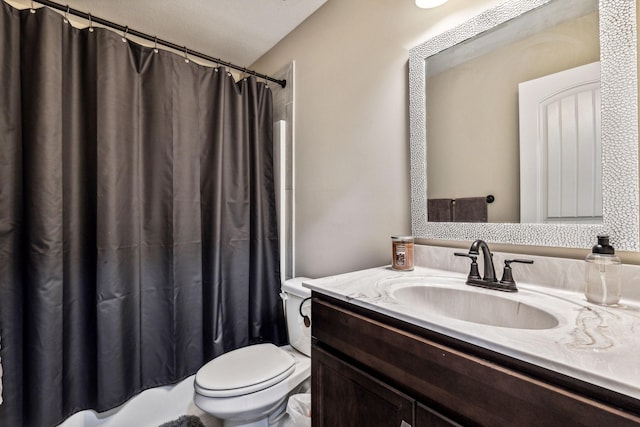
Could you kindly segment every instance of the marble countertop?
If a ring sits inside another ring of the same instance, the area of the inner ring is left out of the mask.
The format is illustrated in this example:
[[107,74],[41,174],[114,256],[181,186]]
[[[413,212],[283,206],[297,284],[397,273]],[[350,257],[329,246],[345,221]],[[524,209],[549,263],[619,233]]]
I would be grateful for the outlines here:
[[[422,267],[417,267],[411,272],[396,272],[387,266],[305,281],[303,285],[312,290],[487,349],[636,398],[640,400],[640,306],[633,302],[626,302],[618,307],[604,307],[588,303],[582,294],[523,283],[518,283],[519,293],[509,293],[473,287],[464,284],[466,277],[458,273]],[[430,312],[409,302],[402,302],[394,297],[394,292],[400,284],[429,281],[437,282],[440,277],[442,285],[519,301],[552,314],[558,319],[558,325],[549,329],[520,329],[488,325],[460,320]]]

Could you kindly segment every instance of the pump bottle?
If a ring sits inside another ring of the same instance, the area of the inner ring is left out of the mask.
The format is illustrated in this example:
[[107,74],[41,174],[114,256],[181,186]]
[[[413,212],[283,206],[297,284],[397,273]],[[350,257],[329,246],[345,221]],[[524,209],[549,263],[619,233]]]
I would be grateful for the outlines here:
[[615,305],[619,302],[621,294],[621,285],[619,269],[621,262],[620,258],[615,255],[615,250],[609,243],[609,236],[605,235],[597,235],[598,244],[592,247],[592,252],[585,258],[586,264],[586,280],[585,295],[588,301],[601,305]]

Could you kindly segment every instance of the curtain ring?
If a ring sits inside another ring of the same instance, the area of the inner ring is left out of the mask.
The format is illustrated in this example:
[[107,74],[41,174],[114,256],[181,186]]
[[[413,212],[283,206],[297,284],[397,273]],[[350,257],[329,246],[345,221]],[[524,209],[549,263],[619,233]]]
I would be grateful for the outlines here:
[[157,45],[157,36],[158,35],[154,36],[154,46],[153,50],[156,55],[159,51]]
[[92,32],[94,31],[92,17],[90,13],[88,14],[89,18],[89,32],[93,33]]
[[34,8],[33,0],[31,0],[30,5],[31,3],[30,12],[34,14],[36,13],[36,10]]
[[188,58],[188,50],[186,46],[184,48],[184,59],[185,63],[189,63],[190,62]]
[[127,37],[126,39],[129,30],[127,25],[125,28],[125,30],[122,37],[122,42],[127,42]]
[[64,16],[64,20],[63,18],[64,23],[69,23],[68,15],[70,10],[70,9],[69,5],[66,5],[66,10]]

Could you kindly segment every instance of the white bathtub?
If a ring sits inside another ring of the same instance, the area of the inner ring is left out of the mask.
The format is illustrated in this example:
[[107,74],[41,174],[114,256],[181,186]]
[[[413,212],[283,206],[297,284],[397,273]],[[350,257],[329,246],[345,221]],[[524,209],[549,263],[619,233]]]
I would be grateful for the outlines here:
[[191,376],[176,385],[159,387],[143,391],[122,405],[109,411],[98,413],[92,410],[87,410],[76,413],[57,427],[120,427],[125,426],[156,427],[166,422],[177,419],[183,415],[197,415],[207,427],[222,427],[221,421],[203,412],[193,404],[193,397],[194,389],[193,384],[195,376]]

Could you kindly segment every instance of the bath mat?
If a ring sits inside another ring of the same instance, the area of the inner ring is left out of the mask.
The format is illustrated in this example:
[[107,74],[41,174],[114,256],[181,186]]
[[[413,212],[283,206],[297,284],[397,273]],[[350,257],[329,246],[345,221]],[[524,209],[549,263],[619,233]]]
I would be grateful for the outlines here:
[[159,426],[160,427],[205,427],[200,418],[194,415],[184,415],[173,421],[170,421]]

